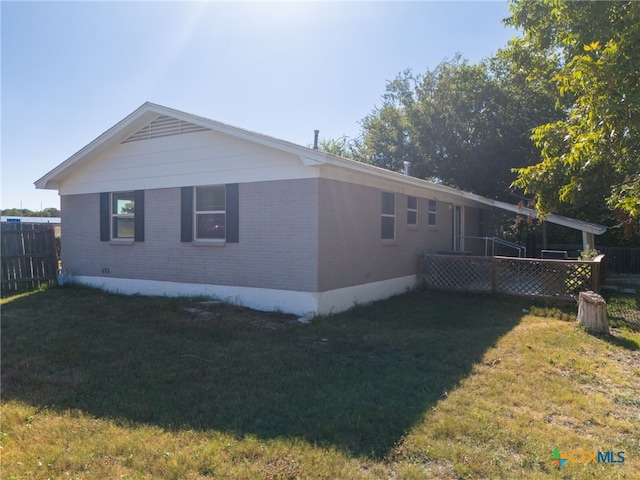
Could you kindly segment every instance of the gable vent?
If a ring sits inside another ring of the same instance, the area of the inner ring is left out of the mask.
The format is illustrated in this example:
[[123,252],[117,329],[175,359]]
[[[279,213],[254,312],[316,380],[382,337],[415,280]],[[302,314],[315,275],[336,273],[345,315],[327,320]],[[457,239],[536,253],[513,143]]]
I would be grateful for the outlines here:
[[126,143],[143,140],[167,136],[178,135],[189,133],[204,131],[208,130],[207,128],[167,116],[161,116],[137,132],[129,137],[121,143]]

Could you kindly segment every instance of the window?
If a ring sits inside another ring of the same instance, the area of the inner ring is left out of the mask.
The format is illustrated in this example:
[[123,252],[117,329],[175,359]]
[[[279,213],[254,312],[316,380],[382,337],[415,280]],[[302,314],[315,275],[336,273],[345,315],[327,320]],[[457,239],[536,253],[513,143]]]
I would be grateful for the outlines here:
[[138,190],[134,191],[106,192],[100,194],[100,241],[122,240],[126,240],[139,242],[144,241],[144,190]]
[[382,192],[381,213],[381,239],[386,240],[395,240],[395,194],[386,192]]
[[407,225],[415,227],[418,223],[418,206],[417,197],[409,196],[407,198]]
[[111,194],[111,239],[134,239],[135,204],[134,191],[120,192]]
[[435,200],[428,200],[428,225],[431,226],[436,226],[437,224],[437,201]]
[[226,193],[224,185],[209,186],[195,187],[195,238],[198,240],[204,239],[209,240],[224,240],[226,237]]
[[484,226],[485,222],[484,217],[484,211],[485,210],[481,209],[478,212],[478,236],[483,237],[484,237],[484,233],[485,229]]
[[239,184],[199,186],[194,187],[188,186],[181,188],[181,242],[203,241],[215,245],[239,242]]

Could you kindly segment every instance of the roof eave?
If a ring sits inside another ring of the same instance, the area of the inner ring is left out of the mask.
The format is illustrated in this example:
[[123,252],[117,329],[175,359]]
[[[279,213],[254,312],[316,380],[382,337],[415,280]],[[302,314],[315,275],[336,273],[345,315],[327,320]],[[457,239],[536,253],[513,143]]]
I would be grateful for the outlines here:
[[[159,105],[147,102],[34,183],[37,189],[59,189],[64,177],[71,171],[81,165],[87,160],[96,156],[124,140],[161,115],[171,116],[206,128],[298,156],[302,163],[307,166],[316,166],[329,164],[413,185],[456,196],[519,214],[525,214],[538,219],[539,215],[535,210],[491,199],[475,194],[389,170],[295,144],[273,137]],[[571,228],[599,235],[607,231],[605,226],[568,218],[554,214],[544,217],[544,220]]]
[[147,103],[148,106],[160,114],[170,116],[224,134],[289,153],[298,156],[305,165],[318,165],[326,163],[327,153],[305,147],[280,139],[234,126],[210,119],[151,103]]
[[109,129],[88,144],[35,182],[34,183],[37,189],[58,189],[64,176],[74,169],[83,164],[86,159],[90,157],[93,158],[115,145],[126,139],[130,135],[151,121],[161,115],[154,110],[155,105],[147,102]]
[[607,231],[607,227],[602,225],[596,224],[589,222],[573,219],[555,214],[550,214],[542,219],[545,221],[568,227],[596,235],[601,235]]
[[[550,214],[541,218],[545,221],[585,232],[591,233],[596,235],[600,235],[606,232],[607,227],[602,225],[575,219],[556,214]],[[461,192],[465,197],[497,208],[515,213],[529,216],[533,218],[540,218],[541,216],[537,210],[491,199],[468,192]]]

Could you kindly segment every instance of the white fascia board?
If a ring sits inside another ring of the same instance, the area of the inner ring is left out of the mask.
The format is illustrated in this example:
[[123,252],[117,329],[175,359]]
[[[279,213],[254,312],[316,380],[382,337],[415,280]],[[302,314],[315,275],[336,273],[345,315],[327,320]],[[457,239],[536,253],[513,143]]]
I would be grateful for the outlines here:
[[304,154],[306,155],[297,155],[305,166],[318,166],[327,163],[326,159],[326,155],[324,158],[320,158],[316,156],[311,157],[313,156],[308,155]]
[[230,125],[149,102],[147,102],[34,183],[37,189],[58,189],[65,176],[86,161],[91,159],[118,144],[156,118],[163,115],[171,117],[244,140],[285,152],[296,155],[305,166],[316,166],[329,163],[353,170],[371,174],[421,187],[427,186],[433,190],[454,194],[459,193],[458,190],[436,184],[353,160],[331,155],[324,152]]
[[[40,179],[35,182],[36,188],[58,190],[64,174],[79,166],[88,158],[93,158],[108,149],[118,144],[161,115],[169,116],[238,138],[289,153],[298,156],[305,166],[318,166],[326,163],[359,172],[377,176],[383,178],[477,202],[519,214],[525,214],[538,219],[538,211],[494,200],[450,187],[403,174],[353,160],[340,157],[272,137],[152,103],[148,101],[139,108]],[[599,235],[607,231],[605,226],[572,219],[551,213],[544,220],[571,228]]]
[[140,107],[38,180],[34,182],[37,189],[59,189],[62,179],[86,161],[95,158],[105,151],[117,145],[160,116],[164,115],[204,127],[211,130],[299,156],[304,165],[319,165],[325,162],[323,153],[319,152],[271,137],[246,130],[202,117],[190,114],[152,103],[147,102]]
[[474,194],[469,194],[455,188],[433,182],[386,169],[365,163],[332,155],[327,155],[327,163],[364,174],[373,175],[378,177],[412,186],[421,189],[426,189],[430,191],[473,201],[477,201]]
[[606,232],[607,228],[606,226],[601,225],[579,220],[573,219],[555,214],[551,214],[544,218],[544,220],[549,222],[579,230],[583,232],[591,233],[596,235],[600,235]]
[[37,189],[46,189],[59,190],[61,179],[80,166],[89,158],[94,158],[110,148],[118,144],[156,118],[161,114],[153,112],[152,104],[146,103],[88,144],[34,183]]
[[298,156],[304,165],[311,166],[320,165],[326,163],[326,154],[322,152],[295,144],[273,137],[234,126],[213,120],[183,112],[166,107],[154,104],[149,105],[160,114],[176,118],[206,128],[244,140],[264,146],[272,148]]
[[[607,228],[606,226],[562,216],[555,214],[549,214],[542,220],[584,232],[600,235],[606,232]],[[460,192],[465,197],[472,200],[504,210],[519,214],[526,215],[535,218],[540,218],[539,212],[533,209],[491,199],[467,192]]]
[[[444,185],[439,184],[385,169],[360,162],[331,155],[327,156],[328,163],[364,173],[370,174],[412,185],[418,187],[464,199],[519,214],[526,215],[535,218],[540,218],[539,212],[533,209],[492,199]],[[607,226],[570,218],[555,214],[550,214],[543,219],[545,221],[581,231],[599,235],[606,232]]]

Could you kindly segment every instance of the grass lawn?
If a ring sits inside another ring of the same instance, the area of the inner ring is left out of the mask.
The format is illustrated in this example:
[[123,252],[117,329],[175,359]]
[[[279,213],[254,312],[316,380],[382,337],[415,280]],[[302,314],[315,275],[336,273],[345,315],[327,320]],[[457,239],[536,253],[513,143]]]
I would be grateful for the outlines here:
[[[212,318],[200,318],[180,310],[196,300],[112,295],[84,287],[55,288],[2,300],[1,478],[159,478],[192,479],[215,478],[444,478],[577,478],[582,479],[637,478],[640,471],[640,332],[624,320],[613,316],[612,336],[595,337],[575,327],[575,312],[532,306],[529,301],[417,291],[331,317],[321,317],[306,325],[287,315],[262,313],[226,305],[217,306]],[[561,468],[549,459],[556,448],[561,452],[613,452],[618,463],[582,463],[583,454],[576,454]]]

